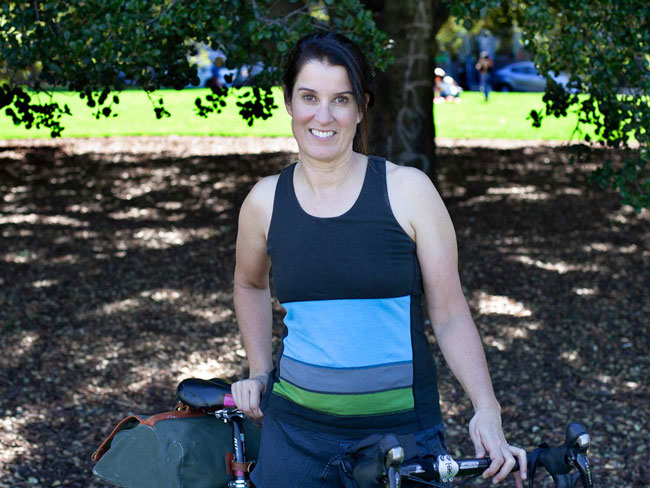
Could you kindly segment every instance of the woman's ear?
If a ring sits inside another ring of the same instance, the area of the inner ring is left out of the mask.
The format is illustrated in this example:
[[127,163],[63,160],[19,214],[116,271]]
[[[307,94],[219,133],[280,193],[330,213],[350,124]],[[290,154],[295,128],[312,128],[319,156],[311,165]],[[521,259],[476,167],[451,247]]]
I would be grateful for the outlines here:
[[289,115],[292,116],[291,97],[286,86],[287,85],[283,85],[283,89],[284,101],[285,107]]

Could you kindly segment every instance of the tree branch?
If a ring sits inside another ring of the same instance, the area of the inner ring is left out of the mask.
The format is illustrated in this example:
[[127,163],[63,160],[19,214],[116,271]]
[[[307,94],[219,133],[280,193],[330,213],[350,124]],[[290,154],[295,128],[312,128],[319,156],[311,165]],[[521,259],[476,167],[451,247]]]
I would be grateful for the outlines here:
[[255,19],[260,20],[259,11],[257,4],[255,0],[251,0],[252,9],[255,17]]
[[272,25],[285,26],[288,24],[288,20],[292,17],[301,14],[309,14],[310,10],[308,6],[304,6],[300,8],[295,10],[294,10],[287,14],[283,17],[274,19],[267,18],[263,18],[255,17],[266,25]]
[[174,6],[177,2],[179,0],[172,0],[167,8],[164,7],[165,2],[163,0],[163,5],[161,11],[157,16],[152,19],[151,19],[143,24],[146,26],[150,25],[158,21],[161,17],[169,12]]

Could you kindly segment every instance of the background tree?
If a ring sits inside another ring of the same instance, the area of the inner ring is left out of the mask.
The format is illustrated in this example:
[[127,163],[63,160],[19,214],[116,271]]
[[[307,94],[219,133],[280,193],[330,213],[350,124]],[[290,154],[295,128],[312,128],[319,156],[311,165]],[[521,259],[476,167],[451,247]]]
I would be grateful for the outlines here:
[[402,164],[418,167],[435,179],[435,129],[433,111],[433,96],[436,47],[435,36],[449,16],[447,5],[440,0],[401,1],[390,0],[368,0],[364,3],[373,12],[379,28],[389,35],[394,63],[378,76],[378,97],[381,103],[371,114],[371,145],[376,152]]

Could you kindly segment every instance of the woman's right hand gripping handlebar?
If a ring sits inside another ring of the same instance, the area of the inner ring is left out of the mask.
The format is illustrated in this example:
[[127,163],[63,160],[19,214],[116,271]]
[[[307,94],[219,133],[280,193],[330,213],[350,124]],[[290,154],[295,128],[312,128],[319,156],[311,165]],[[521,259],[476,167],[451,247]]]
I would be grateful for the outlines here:
[[234,401],[238,409],[252,419],[261,419],[263,416],[260,406],[262,396],[265,391],[268,379],[269,373],[258,373],[250,378],[238,381],[232,384],[231,389]]

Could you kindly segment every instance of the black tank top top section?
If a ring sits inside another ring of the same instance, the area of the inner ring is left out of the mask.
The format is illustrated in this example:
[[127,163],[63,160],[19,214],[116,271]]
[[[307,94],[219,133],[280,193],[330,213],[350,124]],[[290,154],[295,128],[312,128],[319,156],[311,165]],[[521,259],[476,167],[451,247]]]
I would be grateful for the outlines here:
[[423,328],[421,300],[423,290],[421,273],[416,253],[416,245],[395,219],[388,196],[385,159],[370,156],[361,191],[353,206],[340,216],[318,217],[308,214],[297,200],[293,180],[296,162],[282,170],[277,183],[266,249],[271,259],[273,283],[276,296],[286,310],[284,338],[262,402],[264,414],[308,429],[355,437],[384,432],[409,433],[437,424],[441,420],[434,363]]

